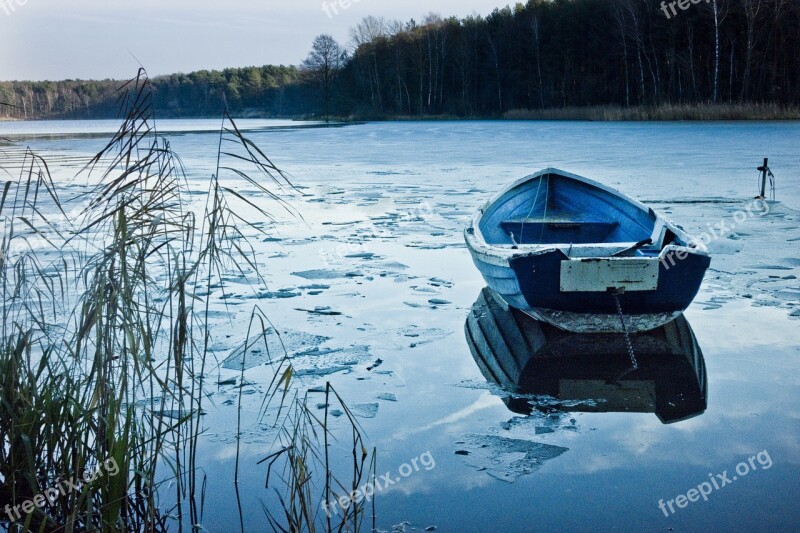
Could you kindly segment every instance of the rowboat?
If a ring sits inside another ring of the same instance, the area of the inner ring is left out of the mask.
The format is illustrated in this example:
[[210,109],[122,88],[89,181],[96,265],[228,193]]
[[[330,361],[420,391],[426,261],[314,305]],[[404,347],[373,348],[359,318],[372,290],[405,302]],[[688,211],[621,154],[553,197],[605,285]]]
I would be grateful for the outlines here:
[[465,240],[474,262],[487,284],[509,304],[537,319],[571,332],[633,332],[654,329],[673,320],[688,307],[698,291],[711,260],[705,246],[693,240],[686,232],[641,203],[603,184],[553,168],[548,168],[513,183],[490,200],[474,214],[465,230]]
[[529,416],[534,408],[540,411],[587,412],[631,412],[654,413],[664,425],[703,414],[707,405],[707,378],[704,358],[691,327],[683,315],[656,329],[632,334],[628,338],[637,363],[634,369],[625,335],[617,333],[578,334],[567,332],[535,319],[517,309],[510,307],[489,288],[483,288],[465,323],[466,340],[475,361],[485,378],[509,393],[503,398],[510,411]]

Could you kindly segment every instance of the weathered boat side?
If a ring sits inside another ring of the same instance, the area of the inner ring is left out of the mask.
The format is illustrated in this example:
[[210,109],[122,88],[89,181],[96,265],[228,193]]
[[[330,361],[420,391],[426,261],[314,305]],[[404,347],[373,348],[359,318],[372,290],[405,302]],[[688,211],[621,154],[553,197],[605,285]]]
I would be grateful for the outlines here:
[[[623,330],[617,311],[617,301],[622,306],[628,329],[638,331],[653,329],[670,321],[687,308],[698,292],[710,260],[707,252],[694,244],[685,232],[637,201],[599,183],[555,169],[546,169],[516,182],[494,197],[475,214],[465,232],[465,239],[475,264],[490,287],[511,305],[538,319],[573,332],[617,332]],[[604,242],[592,242],[601,236]]]

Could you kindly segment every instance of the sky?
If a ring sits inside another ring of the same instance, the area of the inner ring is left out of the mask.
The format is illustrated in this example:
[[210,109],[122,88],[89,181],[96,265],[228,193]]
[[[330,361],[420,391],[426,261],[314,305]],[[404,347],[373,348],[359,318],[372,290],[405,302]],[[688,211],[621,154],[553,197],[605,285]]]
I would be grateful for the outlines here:
[[349,43],[349,29],[366,16],[371,15],[404,21],[414,18],[419,21],[432,11],[443,16],[487,15],[496,7],[507,4],[508,0],[398,0],[25,0],[0,0],[0,80],[125,79],[132,77],[141,63],[151,76],[197,70],[272,64],[298,64],[305,58],[315,35],[329,33],[343,44]]

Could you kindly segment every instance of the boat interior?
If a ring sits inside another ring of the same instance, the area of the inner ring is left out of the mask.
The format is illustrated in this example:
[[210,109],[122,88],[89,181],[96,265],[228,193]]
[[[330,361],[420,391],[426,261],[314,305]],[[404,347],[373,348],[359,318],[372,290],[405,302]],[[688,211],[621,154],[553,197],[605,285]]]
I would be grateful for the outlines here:
[[650,210],[646,210],[609,191],[572,178],[551,173],[521,183],[488,207],[481,217],[480,230],[487,244],[515,247],[530,245],[558,245],[569,256],[657,256],[663,247],[669,244],[683,244],[669,227]]

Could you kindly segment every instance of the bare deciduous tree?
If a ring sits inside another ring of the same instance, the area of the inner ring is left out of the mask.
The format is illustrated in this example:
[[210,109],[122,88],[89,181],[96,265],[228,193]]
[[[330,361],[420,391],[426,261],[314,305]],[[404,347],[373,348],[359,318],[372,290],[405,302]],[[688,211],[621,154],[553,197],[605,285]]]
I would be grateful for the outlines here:
[[332,81],[340,69],[345,57],[343,49],[333,37],[327,34],[323,34],[316,37],[313,43],[311,51],[303,63],[303,69],[322,87],[323,97],[324,120],[328,120],[330,112],[330,101]]

